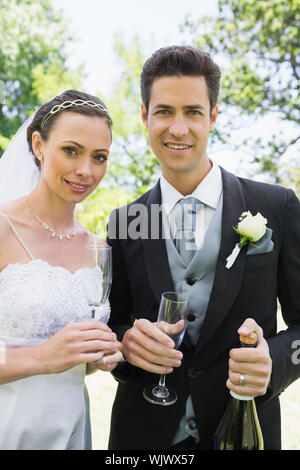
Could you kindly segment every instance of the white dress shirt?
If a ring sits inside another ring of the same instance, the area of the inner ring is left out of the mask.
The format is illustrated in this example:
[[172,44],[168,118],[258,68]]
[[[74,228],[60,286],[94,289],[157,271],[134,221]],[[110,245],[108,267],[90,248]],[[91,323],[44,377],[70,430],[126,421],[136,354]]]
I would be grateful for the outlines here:
[[212,166],[209,172],[193,192],[192,194],[184,196],[179,192],[161,175],[160,181],[162,200],[162,207],[170,226],[171,234],[174,240],[176,231],[174,210],[177,203],[180,200],[191,196],[197,198],[202,203],[197,212],[196,219],[196,225],[195,240],[197,248],[200,249],[203,244],[205,234],[214,215],[223,189],[221,171],[219,167],[211,162]]

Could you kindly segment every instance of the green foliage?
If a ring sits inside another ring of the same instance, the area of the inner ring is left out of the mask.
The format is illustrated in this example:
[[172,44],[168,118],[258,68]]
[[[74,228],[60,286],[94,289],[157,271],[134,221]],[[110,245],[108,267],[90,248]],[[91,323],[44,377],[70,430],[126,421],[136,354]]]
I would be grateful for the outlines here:
[[[66,64],[68,58],[66,47],[72,39],[68,32],[68,28],[60,12],[54,10],[50,1],[44,0],[37,2],[33,0],[0,0],[0,79],[1,83],[0,116],[0,152],[6,148],[12,135],[32,111],[55,95],[69,88],[81,89],[81,82],[83,75],[82,67],[72,71]],[[138,43],[134,41],[127,51],[123,45],[121,39],[116,38],[116,50],[123,65],[123,71],[116,86],[111,104],[112,114],[114,119],[115,149],[109,171],[114,189],[98,189],[82,204],[77,209],[77,216],[80,222],[91,231],[105,238],[108,219],[112,210],[135,199],[138,195],[133,191],[115,188],[139,188],[142,192],[150,181],[152,173],[150,152],[146,150],[147,146],[146,134],[138,117],[139,97],[139,72],[143,59]],[[130,146],[137,150],[135,140],[141,142],[141,149],[135,153]],[[3,87],[5,91],[4,101],[2,95]],[[143,161],[146,154],[146,162]]]
[[94,233],[105,239],[108,220],[111,213],[114,209],[128,204],[137,198],[137,194],[132,192],[123,190],[118,187],[115,189],[109,189],[100,187],[92,193],[84,202],[77,207],[76,211],[76,216],[80,223]]
[[119,78],[114,87],[111,98],[107,103],[111,113],[114,122],[113,131],[113,143],[108,174],[113,184],[136,191],[140,194],[145,192],[153,183],[157,178],[159,167],[157,160],[149,148],[148,136],[144,126],[139,112],[141,104],[140,89],[139,79],[143,64],[146,59],[142,52],[142,48],[137,38],[133,39],[127,48],[119,35],[115,37],[115,51],[120,62],[121,73]]
[[0,147],[4,149],[6,149],[6,147],[7,147],[9,143],[9,139],[6,138],[1,135],[0,136]]
[[79,86],[82,73],[81,69],[70,71],[66,64],[67,56],[66,47],[71,39],[69,35],[67,25],[63,19],[60,12],[54,10],[49,0],[41,0],[37,2],[33,0],[0,0],[0,77],[1,85],[5,87],[5,98],[0,107],[0,155],[6,144],[6,139],[10,138],[29,114],[49,98],[69,87]]
[[[294,158],[300,154],[299,143],[300,104],[299,95],[300,61],[300,36],[299,32],[300,16],[300,0],[283,1],[279,0],[226,0],[218,2],[218,15],[214,18],[201,18],[196,22],[188,16],[182,29],[189,32],[198,48],[206,49],[222,67],[222,75],[220,99],[221,112],[227,116],[221,129],[215,134],[215,138],[227,143],[232,141],[232,131],[245,124],[249,125],[261,121],[263,138],[256,130],[256,134],[246,138],[232,148],[240,148],[243,144],[253,156],[253,161],[257,163],[259,170],[268,174],[277,182],[282,181],[280,160],[292,149]],[[273,129],[269,130],[266,124],[273,123]],[[269,120],[263,119],[264,115]]]
[[74,71],[65,69],[65,65],[58,60],[46,65],[43,64],[38,64],[34,69],[32,73],[33,80],[32,87],[32,92],[37,98],[40,103],[43,103],[50,99],[54,96],[68,89],[81,89],[79,77],[82,73],[81,69]]
[[280,180],[280,184],[285,187],[292,189],[295,192],[299,199],[300,199],[300,170],[299,165],[295,167],[295,163],[293,164],[287,164],[281,165],[280,169],[280,173],[281,177]]

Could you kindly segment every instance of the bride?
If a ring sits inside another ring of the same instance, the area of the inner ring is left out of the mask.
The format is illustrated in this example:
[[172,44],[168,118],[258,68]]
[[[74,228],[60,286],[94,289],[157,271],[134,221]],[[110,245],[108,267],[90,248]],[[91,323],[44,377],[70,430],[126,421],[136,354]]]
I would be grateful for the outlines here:
[[[0,449],[91,449],[91,442],[88,398],[84,383],[85,373],[98,369],[111,371],[122,358],[121,346],[108,326],[97,319],[91,319],[90,309],[83,290],[83,282],[86,271],[81,269],[86,246],[100,240],[79,224],[74,215],[75,206],[95,190],[105,174],[111,141],[111,120],[106,107],[98,98],[75,90],[69,90],[45,103],[18,132],[0,160],[0,404],[1,411]],[[87,281],[99,284],[99,279],[93,277]],[[109,314],[109,304],[104,310]]]

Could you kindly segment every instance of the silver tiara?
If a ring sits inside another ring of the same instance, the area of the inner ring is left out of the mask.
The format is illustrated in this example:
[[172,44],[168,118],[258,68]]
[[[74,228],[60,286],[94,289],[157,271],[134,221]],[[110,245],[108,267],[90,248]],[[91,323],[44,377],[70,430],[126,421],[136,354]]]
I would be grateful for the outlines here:
[[103,105],[102,104],[87,100],[75,99],[77,100],[71,101],[66,101],[58,105],[53,106],[51,110],[49,111],[43,119],[41,123],[41,129],[43,128],[45,124],[48,120],[50,118],[58,112],[65,109],[73,107],[84,106],[88,106],[99,109],[100,110],[107,114],[109,118],[109,114],[107,108]]

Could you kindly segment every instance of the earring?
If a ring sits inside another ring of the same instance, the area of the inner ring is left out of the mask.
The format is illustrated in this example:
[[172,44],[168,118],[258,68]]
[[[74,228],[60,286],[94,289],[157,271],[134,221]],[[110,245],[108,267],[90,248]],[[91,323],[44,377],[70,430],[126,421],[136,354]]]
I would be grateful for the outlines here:
[[44,157],[42,156],[44,155],[41,155],[37,157],[39,161],[42,161]]

